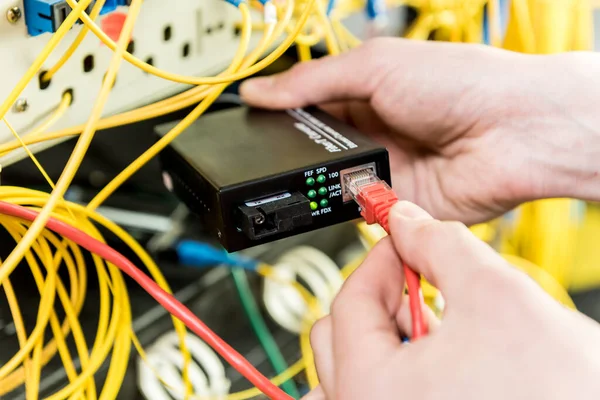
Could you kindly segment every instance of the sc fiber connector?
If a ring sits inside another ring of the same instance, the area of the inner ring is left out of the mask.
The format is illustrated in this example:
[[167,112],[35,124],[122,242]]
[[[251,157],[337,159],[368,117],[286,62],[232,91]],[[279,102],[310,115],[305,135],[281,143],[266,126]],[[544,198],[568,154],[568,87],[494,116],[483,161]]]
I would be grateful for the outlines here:
[[[29,35],[36,36],[45,33],[52,33],[56,32],[72,10],[68,3],[64,0],[24,0],[24,12],[26,25]],[[86,10],[89,15],[96,1],[92,1]],[[107,3],[115,2],[110,0]]]

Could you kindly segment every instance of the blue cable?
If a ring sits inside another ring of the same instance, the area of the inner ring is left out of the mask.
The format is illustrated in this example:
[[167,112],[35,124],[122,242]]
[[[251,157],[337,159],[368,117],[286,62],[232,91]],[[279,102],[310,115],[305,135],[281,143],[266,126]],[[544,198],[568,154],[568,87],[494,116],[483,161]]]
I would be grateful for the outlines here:
[[[500,23],[501,36],[503,37],[505,34],[508,20],[509,4],[510,0],[498,0],[499,5]],[[488,6],[486,5],[484,6],[483,27],[483,41],[486,45],[490,45],[490,37],[488,16],[486,11]]]
[[202,268],[222,264],[238,267],[255,272],[258,268],[259,262],[255,260],[229,254],[225,250],[216,248],[212,246],[202,242],[191,240],[183,240],[177,244],[175,249],[180,263],[190,266],[198,267]]
[[487,45],[490,45],[490,37],[488,15],[487,11],[488,5],[486,5],[488,4],[484,5],[483,14],[483,43]]
[[242,0],[224,0],[228,3],[236,7],[240,7],[238,6],[244,1]]
[[329,16],[335,7],[336,3],[336,0],[329,0],[327,6],[326,10],[326,14]]
[[386,14],[387,10],[385,0],[367,0],[366,5],[365,11],[368,19],[373,20],[377,18]]

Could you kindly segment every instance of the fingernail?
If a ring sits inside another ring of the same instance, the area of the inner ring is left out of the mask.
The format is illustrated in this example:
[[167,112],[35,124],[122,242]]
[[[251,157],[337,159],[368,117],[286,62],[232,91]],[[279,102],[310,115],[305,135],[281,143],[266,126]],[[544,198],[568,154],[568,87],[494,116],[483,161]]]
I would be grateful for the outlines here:
[[259,94],[263,91],[270,88],[274,85],[274,77],[262,77],[260,78],[253,78],[243,82],[240,87],[240,94],[243,98]]
[[392,208],[391,213],[392,218],[396,217],[396,218],[412,220],[423,220],[432,219],[431,215],[421,208],[413,203],[406,201],[400,201]]

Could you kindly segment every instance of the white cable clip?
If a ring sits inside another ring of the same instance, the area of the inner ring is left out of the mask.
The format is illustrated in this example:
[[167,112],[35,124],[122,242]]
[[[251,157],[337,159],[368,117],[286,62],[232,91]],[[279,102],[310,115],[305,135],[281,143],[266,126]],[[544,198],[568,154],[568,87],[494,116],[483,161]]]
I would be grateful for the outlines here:
[[[147,363],[139,357],[138,362],[138,385],[141,392],[147,400],[166,400],[171,399],[184,400],[184,385],[182,374],[184,359],[179,347],[179,336],[175,331],[171,331],[156,340],[149,348],[147,352]],[[231,382],[227,379],[224,365],[217,355],[204,341],[189,332],[185,338],[186,345],[192,356],[192,361],[189,365],[188,373],[194,392],[203,398],[220,399],[225,399],[229,393]],[[159,374],[161,381],[155,374]]]
[[277,23],[278,19],[277,14],[277,9],[275,5],[274,5],[272,1],[269,1],[264,4],[264,23],[267,24],[273,24]]
[[263,298],[267,312],[283,328],[293,333],[300,333],[303,328],[303,324],[309,309],[304,299],[294,287],[283,282],[298,282],[298,278],[305,282],[308,290],[314,293],[323,314],[328,314],[331,303],[343,284],[343,278],[337,265],[324,253],[314,248],[306,246],[299,246],[283,254],[276,263],[273,270],[278,280],[266,278],[264,284]]

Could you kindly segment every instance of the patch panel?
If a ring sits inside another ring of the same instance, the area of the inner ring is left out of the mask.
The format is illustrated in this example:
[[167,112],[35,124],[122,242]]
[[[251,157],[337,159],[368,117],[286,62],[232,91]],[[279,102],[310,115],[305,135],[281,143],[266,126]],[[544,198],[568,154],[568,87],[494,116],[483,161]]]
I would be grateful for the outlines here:
[[[212,75],[227,67],[239,44],[239,39],[234,32],[240,17],[239,11],[222,0],[177,0],[178,10],[174,13],[172,3],[161,0],[145,0],[132,37],[134,44],[130,48],[135,56],[165,70],[181,74],[203,76]],[[20,134],[25,134],[41,122],[59,103],[64,92],[69,89],[73,91],[75,99],[68,111],[54,126],[53,131],[84,123],[92,108],[112,53],[90,32],[69,61],[54,75],[49,83],[40,84],[40,79],[33,80],[21,94],[20,99],[27,104],[26,108],[14,108],[7,114],[7,118]],[[129,110],[164,98],[190,87],[152,76],[127,63],[123,63],[104,115],[110,115]],[[4,99],[49,39],[50,35],[29,36],[23,17],[17,23],[0,18],[0,59],[12,61],[3,65],[3,73],[0,77],[0,99]],[[62,41],[43,66],[41,72],[50,69],[71,44],[81,29],[80,25],[73,28]],[[0,15],[5,15],[5,11],[15,7],[24,7],[20,0],[0,0]],[[0,164],[5,166],[26,156],[24,152],[18,151],[0,158]],[[101,28],[106,20],[127,12],[126,7],[118,7],[113,12],[98,18],[96,22]],[[11,141],[13,137],[4,124],[0,124],[0,143]],[[53,145],[55,141],[31,146],[34,151]],[[258,32],[253,35],[252,46],[256,44],[262,34]],[[127,1],[117,0],[117,6],[126,5]],[[257,13],[252,16],[260,21],[261,15]],[[116,3],[107,1],[107,5]],[[206,27],[211,27],[209,34]]]

